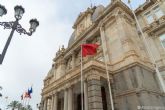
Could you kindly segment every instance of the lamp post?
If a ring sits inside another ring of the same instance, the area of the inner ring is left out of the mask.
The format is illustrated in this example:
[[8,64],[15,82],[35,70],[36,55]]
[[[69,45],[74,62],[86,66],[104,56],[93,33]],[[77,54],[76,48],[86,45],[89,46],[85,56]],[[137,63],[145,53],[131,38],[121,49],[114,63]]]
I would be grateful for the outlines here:
[[[0,99],[2,97],[2,93],[0,93]],[[2,88],[0,85],[0,90],[1,92]]]
[[40,110],[40,103],[38,104],[36,104],[37,109]]
[[[4,29],[11,29],[11,33],[10,34],[3,50],[1,54],[0,55],[0,63],[1,65],[3,61],[7,50],[12,38],[15,31],[16,31],[21,34],[25,34],[29,36],[30,36],[34,33],[36,29],[39,25],[39,21],[38,23],[37,19],[32,19],[29,21],[30,25],[29,32],[28,32],[23,28],[22,27],[19,23],[19,19],[20,21],[25,11],[23,7],[21,6],[16,6],[14,7],[15,15],[15,19],[16,19],[15,21],[7,22],[0,22],[0,25],[4,27]],[[6,14],[7,12],[7,11],[4,6],[0,5],[0,16],[2,16]]]

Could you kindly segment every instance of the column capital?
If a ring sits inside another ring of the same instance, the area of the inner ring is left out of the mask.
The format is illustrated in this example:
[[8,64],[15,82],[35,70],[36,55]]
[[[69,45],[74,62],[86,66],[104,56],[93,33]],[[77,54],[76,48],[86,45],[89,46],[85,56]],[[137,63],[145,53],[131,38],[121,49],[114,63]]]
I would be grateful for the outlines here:
[[72,87],[73,85],[71,83],[67,83],[66,85],[65,83],[64,90],[66,90]]
[[101,30],[102,31],[106,30],[105,29],[105,20],[101,20],[98,25],[98,26]]
[[59,95],[58,94],[58,92],[56,92],[52,95],[55,96]]
[[47,98],[47,96],[43,96],[43,97],[44,102]]
[[96,74],[92,74],[87,77],[87,81],[95,79],[98,80],[100,80],[100,76],[99,76]]
[[75,55],[76,53],[75,49],[74,51],[73,49],[71,52],[72,55]]
[[56,90],[55,89],[52,93],[52,95],[54,95],[58,94],[58,91]]

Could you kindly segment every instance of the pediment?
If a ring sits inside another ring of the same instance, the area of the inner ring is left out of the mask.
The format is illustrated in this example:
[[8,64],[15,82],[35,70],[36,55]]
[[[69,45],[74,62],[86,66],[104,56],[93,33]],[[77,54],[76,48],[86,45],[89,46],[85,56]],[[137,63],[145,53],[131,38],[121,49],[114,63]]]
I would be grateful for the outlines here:
[[75,22],[73,26],[74,30],[80,22],[89,14],[91,14],[95,11],[94,10],[93,8],[89,8],[84,12],[80,12],[80,13]]

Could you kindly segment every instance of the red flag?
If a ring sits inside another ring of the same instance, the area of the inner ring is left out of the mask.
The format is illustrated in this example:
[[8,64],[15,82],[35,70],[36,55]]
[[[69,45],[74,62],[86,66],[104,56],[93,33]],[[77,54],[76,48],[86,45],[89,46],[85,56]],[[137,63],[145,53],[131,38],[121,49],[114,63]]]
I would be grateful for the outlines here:
[[80,45],[82,46],[82,56],[85,57],[88,55],[93,55],[97,53],[97,49],[99,45],[97,44],[84,44]]

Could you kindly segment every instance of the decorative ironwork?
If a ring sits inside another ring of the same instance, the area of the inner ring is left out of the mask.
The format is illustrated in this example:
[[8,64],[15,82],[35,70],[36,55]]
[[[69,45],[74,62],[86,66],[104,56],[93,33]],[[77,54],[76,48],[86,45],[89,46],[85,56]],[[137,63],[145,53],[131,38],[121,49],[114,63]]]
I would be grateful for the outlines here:
[[5,27],[3,28],[5,29],[11,29],[13,27],[14,23],[13,21],[11,22],[0,22],[0,25]]
[[18,24],[14,27],[12,26],[14,26],[14,22],[13,21],[11,22],[0,22],[0,25],[4,27],[4,29],[9,29],[14,28],[14,31],[15,30],[21,35],[22,34],[26,34],[30,36],[32,35],[32,32],[28,32],[23,28],[22,27],[20,24]]
[[23,28],[22,27],[19,23],[18,25],[17,23],[16,30],[20,35],[22,34],[26,34],[30,36],[32,35],[32,32],[28,32]]
[[[25,34],[29,36],[33,35],[31,34],[34,33],[36,29],[39,25],[39,21],[38,23],[37,19],[34,19],[30,20],[30,25],[29,32],[28,32],[19,24],[19,20],[21,19],[23,14],[24,14],[25,11],[23,7],[21,6],[17,6],[14,8],[15,12],[15,19],[16,19],[15,21],[7,22],[0,22],[0,26],[3,26],[5,30],[6,29],[10,29],[12,30],[8,38],[4,48],[1,54],[0,55],[0,64],[2,64],[4,58],[7,50],[12,38],[15,31],[17,31],[21,36],[21,34]],[[6,12],[8,11],[3,11]]]

